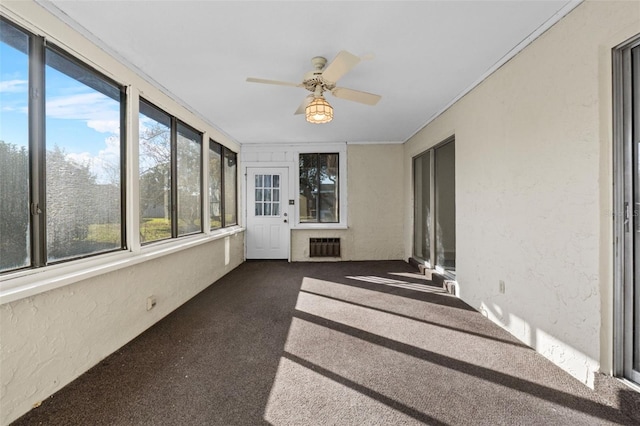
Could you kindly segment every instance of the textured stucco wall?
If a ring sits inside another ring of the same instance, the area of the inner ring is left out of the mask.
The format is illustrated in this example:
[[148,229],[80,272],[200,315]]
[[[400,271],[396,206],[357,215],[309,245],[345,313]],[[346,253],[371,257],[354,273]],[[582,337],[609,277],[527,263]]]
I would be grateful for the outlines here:
[[[586,2],[578,7],[406,143],[404,159],[405,204],[405,256],[411,255],[412,227],[411,158],[452,135],[456,137],[457,277],[463,299],[586,384],[592,385],[594,372],[610,362],[612,259],[611,214],[611,154],[612,146],[611,107],[611,48],[640,32],[640,2]],[[499,279],[506,283],[505,294],[499,293]]]
[[368,260],[395,260],[403,258],[403,224],[402,220],[403,186],[402,160],[403,146],[398,144],[365,144],[361,145],[348,145],[347,151],[348,219],[348,230],[317,230],[301,229],[292,231],[292,261],[326,261],[332,259],[322,258],[309,258],[309,238],[320,238],[337,237],[341,238],[341,256],[339,260],[345,261]]
[[[7,424],[24,413],[119,348],[242,262],[244,249],[244,233],[239,233],[227,237],[129,267],[0,306],[0,367],[0,424]],[[146,311],[146,298],[151,295],[156,296],[157,304],[151,311]]]

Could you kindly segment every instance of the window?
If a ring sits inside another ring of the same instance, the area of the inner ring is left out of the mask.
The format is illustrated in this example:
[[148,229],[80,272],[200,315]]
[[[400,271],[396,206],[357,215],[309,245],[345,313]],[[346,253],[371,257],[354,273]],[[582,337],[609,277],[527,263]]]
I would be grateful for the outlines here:
[[[2,125],[0,129],[0,228],[2,236],[0,247],[0,272],[26,267],[35,267],[124,248],[123,145],[124,89],[97,72],[71,58],[54,46],[44,44],[44,39],[28,34],[4,20],[0,20],[0,55],[2,59]],[[29,91],[45,96],[28,98]]]
[[224,219],[225,217],[224,226],[237,225],[237,154],[225,147],[224,148],[224,164],[223,168],[224,190]]
[[340,221],[339,212],[339,153],[316,153],[308,154],[299,154],[299,217],[301,223],[336,223]]
[[167,114],[141,99],[140,105],[139,130],[139,174],[140,196],[140,239],[142,243],[171,238],[171,140],[171,117]]
[[237,223],[237,154],[213,140],[209,140],[209,194],[210,230],[236,225]]
[[29,169],[28,98],[29,35],[0,20],[0,56],[2,60],[2,74],[0,74],[0,85],[7,87],[0,92],[0,102],[2,109],[0,116],[0,201],[0,271],[25,267],[31,264],[31,239],[29,203],[30,174]]
[[148,102],[141,98],[139,122],[140,218],[140,232],[141,244],[201,232],[202,228],[201,190],[202,186],[202,139],[201,134]]
[[202,220],[201,196],[202,180],[202,138],[200,134],[181,123],[177,123],[177,181],[178,235],[184,235],[201,232],[202,228],[201,224]]
[[456,243],[455,208],[455,144],[452,139],[414,158],[413,163],[414,198],[414,228],[413,257],[449,276],[455,276]]
[[255,174],[255,203],[254,201],[255,216],[268,216],[279,217],[281,209],[280,206],[280,175],[276,174]]
[[209,203],[210,225],[210,230],[221,228],[222,226],[222,161],[221,156],[222,146],[210,139],[209,146]]

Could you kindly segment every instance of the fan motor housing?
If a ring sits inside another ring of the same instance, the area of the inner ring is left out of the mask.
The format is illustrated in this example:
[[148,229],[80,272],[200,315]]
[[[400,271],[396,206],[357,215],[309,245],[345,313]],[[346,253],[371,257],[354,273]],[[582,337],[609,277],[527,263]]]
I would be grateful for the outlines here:
[[327,59],[321,56],[317,56],[313,58],[312,57],[311,62],[315,69],[315,70],[307,72],[304,76],[302,83],[304,88],[312,92],[316,92],[316,87],[320,85],[323,91],[329,91],[335,88],[335,83],[325,81],[322,76],[322,71],[326,65]]

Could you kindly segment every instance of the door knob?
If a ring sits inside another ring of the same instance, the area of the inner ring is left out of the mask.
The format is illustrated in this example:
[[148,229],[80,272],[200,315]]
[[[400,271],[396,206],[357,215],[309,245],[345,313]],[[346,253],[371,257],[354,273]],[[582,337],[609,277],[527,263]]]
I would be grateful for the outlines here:
[[284,219],[284,223],[288,223],[288,220],[286,219]]

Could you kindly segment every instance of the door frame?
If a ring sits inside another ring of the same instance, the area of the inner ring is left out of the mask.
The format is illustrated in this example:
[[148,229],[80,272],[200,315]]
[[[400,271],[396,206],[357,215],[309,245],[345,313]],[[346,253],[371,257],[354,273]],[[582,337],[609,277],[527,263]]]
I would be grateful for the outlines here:
[[[436,177],[436,162],[437,150],[451,143],[455,147],[456,138],[454,134],[414,156],[411,161],[412,199],[412,216],[411,257],[420,264],[441,274],[448,279],[455,279],[455,268],[453,271],[446,269],[441,265],[438,265],[436,247],[436,225],[437,221],[436,212],[436,191],[438,187],[438,183]],[[430,193],[428,202],[431,210],[429,235],[430,247],[429,260],[416,257],[415,250],[415,241],[416,219],[415,209],[416,199],[415,192],[416,188],[415,175],[415,159],[430,152],[429,167],[429,191]]]
[[[613,375],[630,380],[640,385],[640,372],[633,370],[633,342],[632,335],[634,308],[633,301],[629,294],[634,294],[634,232],[633,226],[636,209],[634,205],[634,161],[633,140],[634,125],[640,128],[640,123],[634,123],[633,110],[633,96],[631,91],[633,75],[631,53],[632,49],[640,47],[640,34],[614,48],[612,52],[613,88],[613,228],[614,243],[613,276],[614,281],[613,302]],[[640,241],[635,241],[636,246]]]
[[[287,212],[289,219],[288,235],[289,243],[287,261],[291,263],[291,235],[292,229],[295,225],[294,220],[298,203],[295,191],[295,178],[297,175],[297,164],[289,162],[269,162],[252,161],[242,163],[241,168],[243,176],[243,183],[241,192],[243,203],[242,216],[245,227],[244,240],[244,259],[247,260],[247,234],[248,230],[247,225],[248,208],[250,207],[248,204],[248,169],[253,168],[262,168],[266,169],[273,168],[288,168],[288,178],[287,187],[289,198],[283,207],[283,212]],[[294,205],[289,204],[289,200],[294,200]]]

